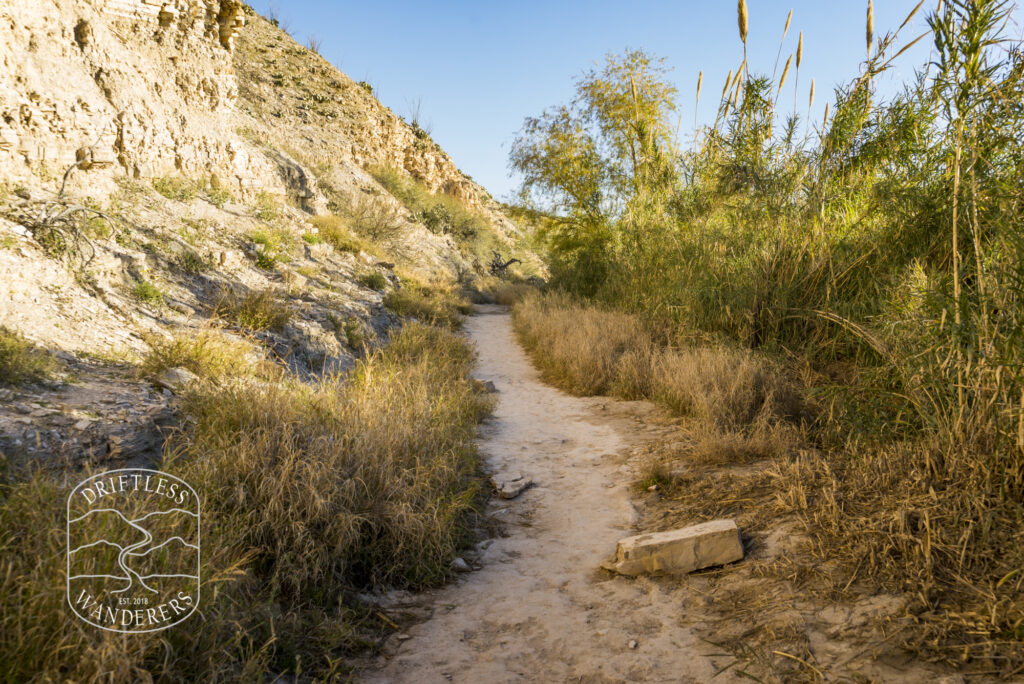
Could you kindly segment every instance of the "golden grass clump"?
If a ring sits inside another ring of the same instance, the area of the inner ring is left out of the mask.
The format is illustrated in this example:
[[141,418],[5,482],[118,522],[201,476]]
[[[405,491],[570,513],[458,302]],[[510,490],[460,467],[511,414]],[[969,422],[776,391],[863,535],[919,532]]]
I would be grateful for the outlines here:
[[795,393],[773,367],[750,351],[723,347],[669,347],[657,341],[638,316],[581,304],[561,295],[530,296],[513,307],[516,332],[547,381],[580,395],[609,394],[627,399],[649,399],[691,419],[701,440],[753,439],[762,445],[788,431],[784,423],[802,411]]
[[489,290],[496,304],[507,306],[511,306],[529,296],[538,292],[537,288],[532,285],[524,283],[511,283],[504,281],[499,281]]
[[624,352],[649,343],[647,334],[637,316],[583,305],[561,295],[549,295],[544,297],[531,297],[519,303],[512,311],[517,334],[547,381],[579,395],[596,395],[610,391],[617,377],[617,363]]
[[14,385],[26,382],[34,382],[49,379],[61,366],[56,359],[45,351],[39,348],[16,331],[0,326],[0,385]]
[[403,280],[403,287],[389,292],[384,296],[384,305],[396,315],[413,317],[420,321],[452,328],[460,328],[466,315],[472,312],[472,303],[454,289],[444,286],[425,286],[410,280]]
[[377,253],[375,248],[370,244],[358,236],[349,228],[347,220],[339,216],[333,215],[314,216],[309,220],[317,229],[317,236],[324,242],[328,243],[338,251],[356,253],[361,251],[373,254]]
[[169,368],[185,368],[200,377],[219,380],[231,377],[274,375],[275,365],[262,358],[250,343],[211,328],[206,328],[199,331],[177,335],[171,338],[160,338],[154,337],[149,339],[150,351],[145,354],[137,370],[140,377],[153,378]]

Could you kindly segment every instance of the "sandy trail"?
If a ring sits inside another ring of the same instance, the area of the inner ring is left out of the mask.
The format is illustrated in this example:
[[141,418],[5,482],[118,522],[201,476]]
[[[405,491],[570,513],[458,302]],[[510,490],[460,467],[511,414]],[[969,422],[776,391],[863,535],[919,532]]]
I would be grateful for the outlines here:
[[[635,516],[623,467],[629,447],[653,436],[635,417],[649,406],[602,399],[578,399],[543,384],[514,337],[509,315],[497,307],[486,307],[465,326],[480,352],[476,377],[494,382],[500,394],[496,413],[481,427],[481,446],[489,471],[499,474],[517,472],[535,481],[537,485],[512,501],[492,500],[490,513],[504,521],[507,536],[491,541],[479,558],[481,569],[430,595],[432,618],[409,629],[405,641],[390,643],[392,655],[377,671],[364,673],[364,682],[437,682],[705,682],[730,659],[703,655],[716,650],[679,623],[693,597],[667,583],[609,577],[597,570],[600,561],[614,550],[616,540],[632,533]],[[732,681],[728,671],[715,681]]]

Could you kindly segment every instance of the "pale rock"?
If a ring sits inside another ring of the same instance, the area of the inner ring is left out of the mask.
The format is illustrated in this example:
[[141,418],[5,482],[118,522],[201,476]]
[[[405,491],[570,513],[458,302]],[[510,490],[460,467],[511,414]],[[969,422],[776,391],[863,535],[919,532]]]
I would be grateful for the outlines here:
[[183,368],[170,368],[159,374],[156,379],[156,384],[172,392],[177,392],[186,385],[198,379],[194,373]]
[[517,497],[525,491],[535,485],[533,481],[526,478],[520,474],[512,474],[503,476],[495,476],[491,478],[491,483],[500,498],[507,500],[513,499]]
[[666,532],[644,534],[623,539],[618,542],[615,556],[601,565],[605,568],[626,576],[636,576],[642,574],[683,574],[709,567],[734,562],[743,559],[743,549],[738,528],[733,520],[717,520]]
[[474,379],[473,384],[477,392],[488,394],[497,393],[498,391],[495,385],[492,381],[483,381]]

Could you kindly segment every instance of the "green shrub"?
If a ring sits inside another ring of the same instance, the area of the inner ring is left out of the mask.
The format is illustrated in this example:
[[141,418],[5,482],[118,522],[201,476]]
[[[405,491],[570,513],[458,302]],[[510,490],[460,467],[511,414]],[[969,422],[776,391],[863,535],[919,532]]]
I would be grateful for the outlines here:
[[357,279],[358,282],[365,287],[375,290],[382,290],[386,288],[389,283],[386,277],[377,272],[369,272],[360,275]]
[[182,202],[187,202],[192,200],[200,188],[197,183],[189,179],[177,176],[165,176],[153,181],[153,186],[156,191],[167,199]]
[[137,280],[132,289],[133,295],[139,300],[148,304],[155,305],[163,305],[165,298],[164,293],[154,284],[146,280]]
[[253,243],[263,248],[257,250],[256,257],[257,266],[266,270],[274,270],[279,261],[287,261],[290,257],[290,251],[294,242],[294,236],[286,230],[280,229],[265,228],[254,231],[249,236]]

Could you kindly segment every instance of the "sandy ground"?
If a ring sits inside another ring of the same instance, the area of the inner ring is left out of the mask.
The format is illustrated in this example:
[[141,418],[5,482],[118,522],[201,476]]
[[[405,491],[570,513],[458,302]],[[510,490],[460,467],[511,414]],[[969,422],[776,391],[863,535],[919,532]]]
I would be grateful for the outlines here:
[[[466,328],[480,351],[476,377],[494,382],[500,394],[496,413],[482,426],[481,445],[488,469],[499,477],[518,472],[537,484],[512,501],[493,499],[490,514],[503,521],[507,536],[483,543],[478,569],[426,598],[433,604],[432,618],[389,640],[389,656],[379,670],[362,675],[366,682],[654,682],[706,682],[730,660],[709,655],[716,649],[680,624],[693,597],[670,583],[612,577],[597,569],[601,561],[612,553],[619,538],[632,534],[636,513],[631,503],[625,461],[630,447],[657,436],[657,430],[638,419],[652,407],[636,402],[575,398],[543,384],[514,337],[509,316],[499,307],[490,307],[468,320]],[[716,682],[733,681],[730,671],[717,676]]]

